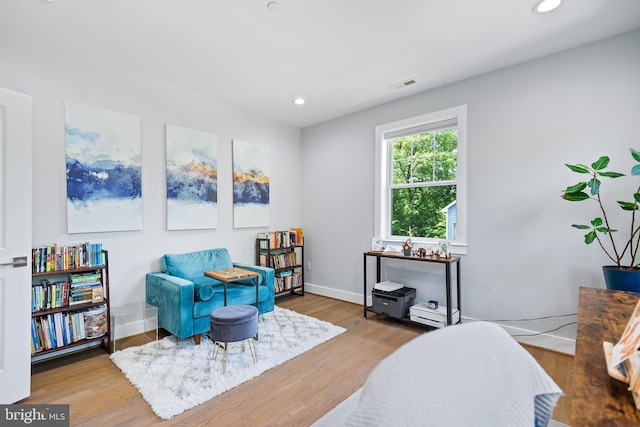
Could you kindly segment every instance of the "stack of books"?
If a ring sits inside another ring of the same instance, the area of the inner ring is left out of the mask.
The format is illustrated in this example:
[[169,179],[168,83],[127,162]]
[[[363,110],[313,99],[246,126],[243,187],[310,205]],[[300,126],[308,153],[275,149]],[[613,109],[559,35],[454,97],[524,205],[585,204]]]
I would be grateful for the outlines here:
[[103,298],[103,290],[100,271],[93,271],[85,273],[70,274],[71,281],[69,301],[69,305],[73,305],[91,302],[101,302]]

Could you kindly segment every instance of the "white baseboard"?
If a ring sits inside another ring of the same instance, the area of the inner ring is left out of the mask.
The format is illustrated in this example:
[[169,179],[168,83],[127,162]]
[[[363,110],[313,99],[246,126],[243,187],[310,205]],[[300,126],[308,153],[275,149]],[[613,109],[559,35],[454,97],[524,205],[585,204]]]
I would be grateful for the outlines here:
[[[338,290],[336,289],[312,284],[308,283],[305,283],[305,292],[327,297],[362,305],[363,303],[363,296],[360,294]],[[367,305],[372,305],[373,303],[371,296],[367,296]]]
[[[547,349],[571,355],[575,354],[575,339],[547,333],[540,334],[541,331],[527,328],[526,323],[521,323],[521,327],[517,327],[497,322],[494,322],[503,328],[519,342],[533,345]],[[332,288],[316,285],[309,283],[305,283],[305,292],[349,302],[357,304],[363,304],[363,298],[361,294],[339,290]],[[477,321],[478,319],[471,318],[463,316],[463,322]],[[367,296],[367,305],[371,305],[372,301],[371,296]]]

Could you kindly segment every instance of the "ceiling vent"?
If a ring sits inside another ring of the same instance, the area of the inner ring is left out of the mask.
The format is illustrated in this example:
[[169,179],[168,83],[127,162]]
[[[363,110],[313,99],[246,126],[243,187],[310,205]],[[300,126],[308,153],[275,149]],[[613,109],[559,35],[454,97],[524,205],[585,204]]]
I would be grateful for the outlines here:
[[415,79],[410,79],[394,84],[391,85],[390,88],[396,90],[402,89],[406,87],[410,86],[416,83]]

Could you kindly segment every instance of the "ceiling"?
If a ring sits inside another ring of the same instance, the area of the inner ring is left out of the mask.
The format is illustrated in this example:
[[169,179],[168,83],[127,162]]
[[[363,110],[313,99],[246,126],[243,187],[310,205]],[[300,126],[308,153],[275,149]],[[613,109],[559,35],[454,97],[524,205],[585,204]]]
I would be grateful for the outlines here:
[[[531,13],[535,0],[279,0],[280,10],[272,13],[267,7],[269,0],[60,0],[1,0],[0,5],[0,67],[2,55],[19,52],[50,61],[62,61],[91,69],[113,70],[232,103],[285,123],[301,128],[440,86],[632,30],[640,27],[640,0],[566,0],[557,10],[544,15]],[[417,83],[397,90],[390,86],[412,78]],[[299,96],[307,99],[305,106],[294,105],[292,99]]]

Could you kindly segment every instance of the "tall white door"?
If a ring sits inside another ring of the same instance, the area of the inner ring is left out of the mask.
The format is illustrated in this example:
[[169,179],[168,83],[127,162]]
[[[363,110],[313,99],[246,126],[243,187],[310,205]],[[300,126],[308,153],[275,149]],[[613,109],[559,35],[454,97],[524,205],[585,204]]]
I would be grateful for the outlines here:
[[0,88],[0,404],[14,403],[29,396],[31,375],[30,346],[31,242],[31,217],[32,112],[31,97],[23,94]]

